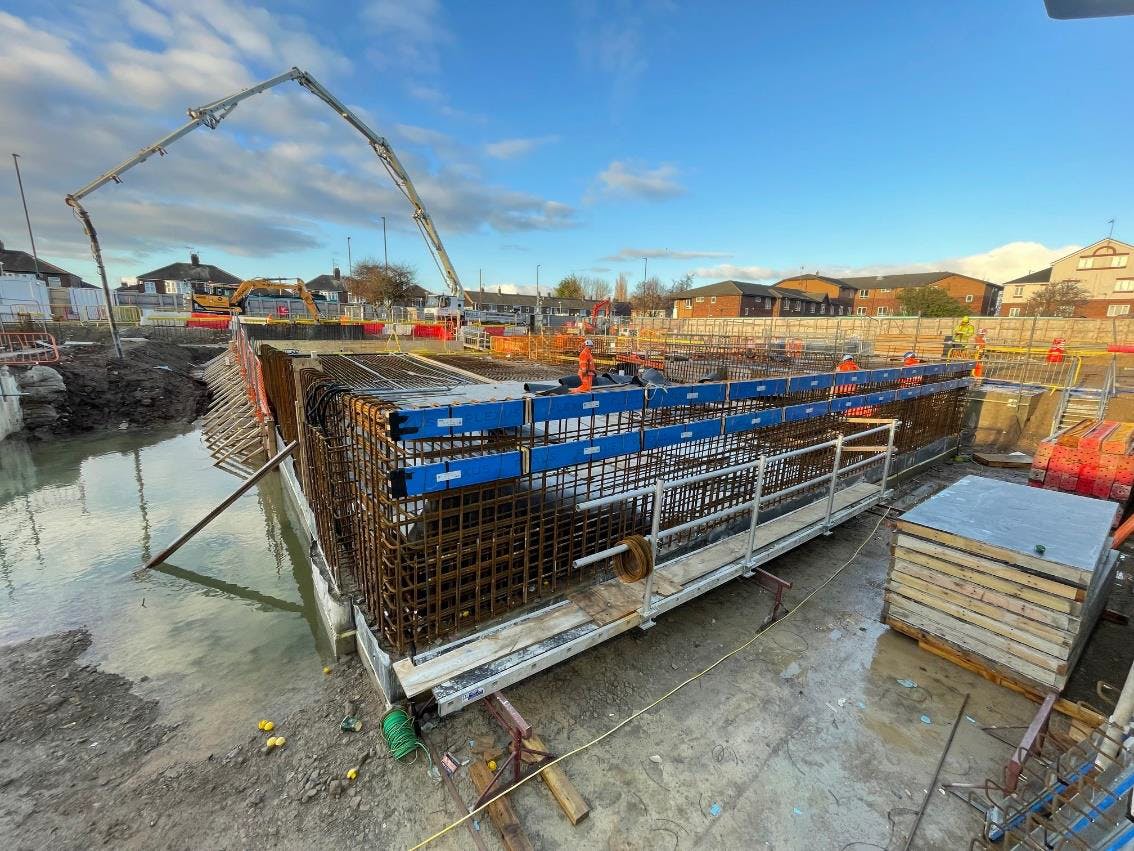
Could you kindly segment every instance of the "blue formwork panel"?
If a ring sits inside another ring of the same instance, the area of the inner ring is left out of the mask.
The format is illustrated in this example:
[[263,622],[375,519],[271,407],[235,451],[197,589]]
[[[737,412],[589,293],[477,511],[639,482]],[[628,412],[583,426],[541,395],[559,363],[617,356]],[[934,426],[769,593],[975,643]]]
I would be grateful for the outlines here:
[[787,390],[787,379],[775,379],[735,381],[729,385],[729,400],[736,400],[783,395]]
[[724,434],[736,433],[778,425],[783,422],[783,410],[779,408],[773,408],[764,410],[728,416],[724,418]]
[[709,438],[717,436],[721,433],[722,422],[720,418],[709,419],[688,423],[651,429],[647,429],[642,432],[644,449],[655,449]]
[[413,466],[396,470],[391,473],[391,490],[395,496],[414,496],[519,476],[522,472],[521,452],[511,452],[500,454]]
[[888,403],[893,401],[897,398],[895,390],[887,390],[885,391],[879,391],[867,394],[867,399],[870,405],[879,405]]
[[678,406],[723,402],[726,396],[727,384],[723,383],[714,384],[680,385],[654,388],[651,392],[647,401],[647,408],[654,409]]
[[835,378],[834,374],[824,373],[826,374],[820,374],[800,376],[793,377],[788,380],[788,392],[798,392],[828,388],[833,386]]
[[865,406],[868,402],[868,395],[857,395],[855,396],[845,396],[833,398],[830,403],[830,409],[832,413],[842,413],[857,407]]
[[491,402],[418,409],[404,409],[392,412],[389,419],[392,438],[399,440],[413,440],[446,437],[462,433],[509,427],[517,427],[524,424],[524,401],[518,399],[498,402]]
[[499,454],[447,462],[448,487],[454,488],[483,483],[501,479],[519,477],[522,473],[521,452],[509,452]]
[[450,406],[451,429],[454,434],[465,432],[515,427],[523,425],[525,421],[525,409],[524,400],[516,399],[495,402],[455,405]]
[[870,381],[874,383],[881,383],[895,381],[899,379],[901,370],[899,367],[870,370]]
[[823,401],[789,406],[784,409],[784,418],[786,422],[795,422],[822,416],[829,412],[830,406],[828,401]]
[[864,384],[871,380],[870,371],[866,370],[858,370],[854,371],[847,371],[837,372],[834,376],[834,384],[837,386]]
[[922,376],[926,375],[930,365],[926,364],[919,365],[907,366],[901,368],[900,373],[903,378],[909,377]]
[[529,454],[529,472],[536,473],[557,469],[582,463],[587,459],[583,451],[589,446],[589,441],[579,440],[566,443],[532,447]]
[[636,452],[641,448],[641,439],[640,432],[634,432],[612,435],[588,440],[572,441],[567,443],[533,447],[529,455],[529,473],[542,472]]
[[907,400],[917,398],[919,394],[919,386],[908,386],[906,387],[902,387],[897,390],[898,398],[900,400]]
[[611,414],[631,410],[639,410],[643,407],[644,391],[641,387],[624,390],[613,390],[588,393],[576,393],[532,398],[532,421],[537,422]]
[[945,373],[949,369],[949,364],[945,363],[937,363],[935,364],[930,364],[926,365],[926,375],[940,375]]

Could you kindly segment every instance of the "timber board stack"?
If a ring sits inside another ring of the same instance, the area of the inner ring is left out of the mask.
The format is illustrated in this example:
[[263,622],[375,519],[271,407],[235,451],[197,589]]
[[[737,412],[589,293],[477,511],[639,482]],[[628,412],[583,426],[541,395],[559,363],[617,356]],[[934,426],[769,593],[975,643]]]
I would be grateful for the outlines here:
[[1062,691],[1104,606],[1113,578],[1118,555],[1108,547],[1116,506],[1112,503],[970,475],[913,509],[897,520],[892,542],[892,559],[886,585],[883,621],[896,629],[984,667],[995,676],[1037,692]]

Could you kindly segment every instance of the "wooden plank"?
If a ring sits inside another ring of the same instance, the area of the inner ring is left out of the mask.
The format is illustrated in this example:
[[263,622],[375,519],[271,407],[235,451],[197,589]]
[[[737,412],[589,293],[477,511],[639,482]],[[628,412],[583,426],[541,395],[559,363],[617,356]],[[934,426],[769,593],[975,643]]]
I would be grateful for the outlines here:
[[[746,554],[748,533],[746,531],[727,538],[688,556],[660,566],[657,573],[668,576],[683,586],[713,570],[742,558]],[[821,499],[757,526],[757,549],[767,547],[824,519],[826,515],[826,499]],[[833,512],[837,512],[846,507],[869,497],[878,492],[878,485],[862,482],[836,492]]]
[[[509,851],[532,851],[533,847],[527,837],[512,806],[507,797],[503,797],[486,807],[489,818],[501,833],[504,846]],[[493,775],[483,761],[476,759],[469,763],[469,774],[479,794],[489,787]]]
[[949,590],[1030,619],[1066,632],[1077,633],[1080,625],[1078,618],[1021,600],[1009,594],[1002,593],[896,557],[893,569],[937,587]]
[[1026,568],[1042,576],[1057,577],[1084,588],[1089,585],[1093,571],[1087,571],[987,544],[981,541],[906,522],[900,519],[895,523],[899,529],[912,535],[1009,564]]
[[922,627],[932,634],[948,639],[983,657],[1000,663],[1044,684],[1055,684],[1054,676],[1066,674],[1066,663],[989,631],[948,617],[940,612],[887,590],[884,597],[891,603],[890,615]]
[[974,461],[985,466],[1001,468],[1024,469],[1031,467],[1033,460],[1032,456],[1021,453],[1006,453],[974,452],[972,456]]
[[641,607],[643,601],[644,587],[637,587],[640,583],[627,584],[615,579],[570,595],[569,599],[587,613],[597,626],[602,626],[615,621]]
[[395,672],[407,696],[412,697],[427,691],[459,673],[487,663],[591,620],[590,616],[572,601],[528,620],[515,624],[415,666],[409,657],[394,663]]
[[973,555],[964,550],[957,550],[916,536],[899,532],[896,538],[896,546],[909,548],[948,561],[1043,591],[1043,592],[1073,600],[1082,601],[1085,597],[1085,592],[1064,582],[1034,575],[1011,565],[999,561],[984,559]]
[[[588,816],[590,811],[589,806],[558,764],[544,770],[541,774],[541,778],[571,823],[576,825]],[[524,743],[535,750],[550,752],[540,737],[534,734]]]
[[1008,618],[1019,618],[1009,613],[998,613],[993,609],[991,616],[987,613],[977,611],[962,603],[944,598],[945,591],[940,595],[897,582],[892,579],[887,582],[886,589],[938,611],[947,616],[990,631],[1013,641],[1044,653],[1065,662],[1073,641],[1063,633],[1056,633],[1057,639],[1049,640],[1011,623]]
[[1079,615],[1083,604],[1060,597],[1052,596],[1027,586],[964,567],[914,551],[896,547],[894,551],[895,559],[924,567],[980,585],[1030,602],[1048,609],[1072,615]]

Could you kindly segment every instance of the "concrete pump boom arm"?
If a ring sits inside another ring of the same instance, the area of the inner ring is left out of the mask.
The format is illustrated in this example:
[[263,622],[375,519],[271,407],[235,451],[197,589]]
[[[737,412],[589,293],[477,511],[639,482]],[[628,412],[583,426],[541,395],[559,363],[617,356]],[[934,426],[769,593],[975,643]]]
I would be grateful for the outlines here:
[[83,198],[108,183],[120,183],[122,174],[156,154],[164,157],[168,146],[202,125],[214,130],[243,100],[293,79],[332,108],[349,124],[364,136],[390,175],[395,185],[409,201],[414,210],[413,217],[421,232],[453,295],[465,298],[465,291],[428,213],[409,176],[387,141],[372,130],[353,112],[306,71],[294,67],[287,71],[230,96],[187,111],[191,120],[66,197],[66,201],[74,210],[91,242],[92,250],[102,281],[110,313],[109,290],[97,236],[89,215],[80,202]]

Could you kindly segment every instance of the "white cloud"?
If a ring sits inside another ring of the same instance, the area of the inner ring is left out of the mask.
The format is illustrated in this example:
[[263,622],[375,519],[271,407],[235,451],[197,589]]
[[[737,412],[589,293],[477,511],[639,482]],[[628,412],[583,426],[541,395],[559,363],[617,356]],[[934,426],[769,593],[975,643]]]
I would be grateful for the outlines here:
[[756,265],[745,265],[720,264],[710,267],[702,267],[691,270],[694,276],[700,278],[710,278],[720,280],[729,279],[733,280],[760,281],[783,277],[775,269]]
[[647,47],[651,42],[646,30],[666,13],[676,8],[670,0],[605,0],[578,0],[575,4],[576,24],[576,45],[582,65],[585,69],[607,76],[610,80],[610,107],[617,115],[633,96],[639,80],[649,68]]
[[[854,266],[837,264],[820,266],[817,271],[821,274],[837,278],[922,272],[951,271],[998,284],[1044,268],[1056,260],[1077,250],[1080,246],[1073,244],[1056,247],[1049,247],[1035,241],[1015,241],[976,254],[926,261],[915,261]],[[691,272],[698,278],[773,281],[800,274],[799,266],[779,269],[755,265],[719,264],[714,266],[697,268]]]
[[538,137],[505,139],[485,145],[485,151],[489,156],[499,159],[511,159],[528,154],[540,146],[557,142],[560,138],[557,134]]
[[731,253],[715,251],[675,250],[656,248],[646,248],[624,247],[614,254],[601,257],[600,260],[617,261],[633,261],[645,258],[655,259],[656,258],[682,260],[723,258],[732,257]]
[[440,48],[454,39],[445,23],[439,0],[415,0],[409,3],[402,0],[373,0],[363,7],[361,16],[378,38],[369,55],[382,68],[408,68],[420,73],[434,73],[440,68]]
[[[189,6],[169,0],[124,0],[114,30],[99,21],[101,8],[79,1],[72,17],[57,26],[0,12],[0,113],[21,120],[0,122],[0,150],[21,152],[25,185],[41,254],[88,276],[93,273],[85,238],[61,199],[67,194],[184,121],[184,107],[209,102],[289,67],[288,50],[335,92],[350,61],[313,40],[303,22],[236,0],[200,0]],[[376,209],[391,214],[390,227],[414,230],[409,207],[363,139],[315,98],[294,84],[286,84],[242,103],[216,131],[200,128],[124,176],[122,185],[108,185],[86,200],[111,262],[134,263],[152,255],[181,251],[185,243],[254,257],[306,250],[321,244],[326,223],[372,227]],[[565,204],[489,183],[480,173],[481,151],[434,130],[406,125],[391,132],[394,145],[443,234],[491,229],[506,233],[573,226],[575,211]],[[11,205],[0,205],[0,236],[23,232],[22,213]],[[365,122],[382,132],[381,117],[351,103]],[[114,278],[139,271],[119,266],[110,270]]]
[[615,160],[597,176],[597,188],[590,193],[589,199],[593,200],[598,196],[618,197],[648,200],[663,200],[684,194],[685,188],[677,182],[678,169],[672,164],[663,164],[653,169],[621,161]]
[[1035,241],[1015,241],[975,254],[928,261],[917,261],[905,263],[879,264],[855,267],[823,267],[823,273],[837,277],[844,277],[938,271],[950,271],[997,283],[1001,283],[1047,267],[1054,261],[1078,249],[1080,246],[1073,244],[1057,247],[1049,247]]

